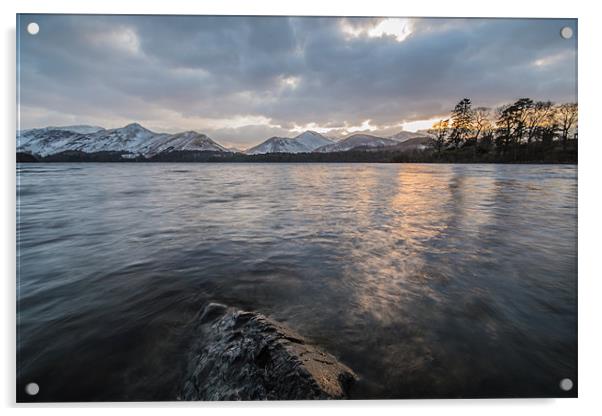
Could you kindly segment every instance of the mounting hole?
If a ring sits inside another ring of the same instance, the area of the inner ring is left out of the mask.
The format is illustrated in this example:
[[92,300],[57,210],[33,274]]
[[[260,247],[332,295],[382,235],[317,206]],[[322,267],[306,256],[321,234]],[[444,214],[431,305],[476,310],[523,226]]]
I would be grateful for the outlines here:
[[39,25],[35,22],[32,22],[27,25],[27,32],[32,35],[37,35],[40,29]]
[[33,396],[37,395],[39,393],[40,389],[38,384],[34,382],[30,383],[28,383],[25,387],[25,391],[28,395]]
[[572,390],[573,386],[573,381],[569,378],[565,378],[561,380],[559,384],[560,388],[564,391],[568,391]]
[[560,32],[561,37],[565,39],[571,39],[573,35],[573,30],[571,27],[565,26],[567,27],[563,27]]

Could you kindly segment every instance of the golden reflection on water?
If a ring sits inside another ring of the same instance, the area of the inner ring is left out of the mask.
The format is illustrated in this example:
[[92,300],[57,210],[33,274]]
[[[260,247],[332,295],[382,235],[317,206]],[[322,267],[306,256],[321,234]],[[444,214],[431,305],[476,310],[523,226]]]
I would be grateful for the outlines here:
[[[491,215],[487,208],[493,201],[495,194],[495,183],[486,177],[467,177],[455,174],[453,166],[439,166],[435,169],[428,165],[408,165],[393,169],[380,169],[374,166],[361,168],[355,173],[354,192],[354,232],[349,240],[346,272],[356,289],[353,309],[358,313],[370,314],[375,319],[385,324],[400,320],[399,310],[404,310],[404,302],[410,303],[427,298],[434,303],[440,301],[440,294],[430,286],[431,281],[447,279],[443,272],[429,269],[425,258],[437,240],[444,241],[447,237],[449,227],[453,227],[455,237],[471,241],[491,220]],[[474,249],[467,244],[465,255],[471,256]],[[382,187],[382,183],[391,185]],[[456,256],[461,253],[449,253]]]
[[411,166],[400,171],[397,180],[396,193],[389,204],[395,212],[395,223],[393,228],[397,236],[412,247],[418,244],[422,245],[426,241],[441,234],[447,226],[450,215],[447,208],[451,200],[451,190],[448,185],[447,181],[442,180],[441,175],[436,175],[426,167]]
[[[355,232],[351,238],[346,273],[355,287],[352,307],[355,313],[368,314],[384,324],[402,319],[399,315],[400,303],[413,302],[417,297],[430,296],[434,298],[436,294],[423,284],[424,276],[424,246],[445,231],[451,214],[446,209],[451,197],[447,182],[441,180],[427,166],[405,166],[399,169],[379,170],[373,167],[365,168],[357,172],[355,184]],[[376,183],[387,183],[391,185],[376,187]]]

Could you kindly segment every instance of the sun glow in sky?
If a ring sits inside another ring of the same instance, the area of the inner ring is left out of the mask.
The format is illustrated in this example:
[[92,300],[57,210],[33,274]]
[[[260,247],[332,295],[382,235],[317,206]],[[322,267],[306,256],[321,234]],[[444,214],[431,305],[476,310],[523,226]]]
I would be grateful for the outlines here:
[[430,129],[433,125],[435,123],[441,119],[440,117],[433,118],[424,120],[419,120],[408,122],[403,123],[402,126],[403,130],[414,132],[421,130]]
[[343,32],[352,37],[368,36],[373,38],[377,37],[390,36],[394,37],[396,41],[401,42],[407,38],[411,33],[411,20],[403,18],[385,18],[376,23],[371,25],[357,26],[352,25],[347,22],[343,22],[342,27]]
[[388,18],[390,19],[385,19],[372,28],[368,30],[369,36],[374,37],[379,37],[389,35],[394,36],[397,41],[400,42],[406,39],[411,33],[411,21],[407,19],[397,18]]

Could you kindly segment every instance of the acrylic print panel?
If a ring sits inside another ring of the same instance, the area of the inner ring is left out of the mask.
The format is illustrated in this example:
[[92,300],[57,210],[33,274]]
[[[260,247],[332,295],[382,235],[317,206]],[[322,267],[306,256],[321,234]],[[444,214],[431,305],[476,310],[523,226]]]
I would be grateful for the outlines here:
[[577,21],[573,19],[511,19],[59,15],[17,15],[18,122],[17,141],[17,400],[27,402],[98,401],[577,397]]

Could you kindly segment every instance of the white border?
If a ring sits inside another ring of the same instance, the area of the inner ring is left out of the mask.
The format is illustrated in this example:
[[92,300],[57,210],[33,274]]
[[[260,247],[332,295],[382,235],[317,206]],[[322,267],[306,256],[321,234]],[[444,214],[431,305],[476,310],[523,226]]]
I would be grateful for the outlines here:
[[[2,406],[15,408],[15,194],[15,14],[19,12],[42,13],[245,14],[318,15],[524,17],[579,17],[579,93],[580,116],[579,185],[579,399],[549,400],[465,400],[348,402],[326,403],[322,402],[198,404],[178,403],[66,405],[54,404],[43,410],[47,414],[80,413],[83,408],[94,414],[105,414],[110,406],[111,413],[126,414],[137,408],[147,414],[164,415],[168,407],[191,413],[260,414],[275,413],[291,415],[340,411],[353,415],[364,415],[373,408],[380,414],[409,414],[416,412],[441,415],[507,415],[514,412],[549,415],[596,414],[602,407],[598,403],[602,372],[599,358],[602,353],[600,328],[602,285],[598,254],[602,234],[601,173],[598,167],[602,162],[602,135],[597,122],[600,118],[602,92],[599,79],[602,73],[600,54],[602,18],[593,1],[555,1],[528,2],[524,0],[509,0],[494,2],[459,0],[445,1],[421,0],[410,2],[396,2],[389,0],[350,1],[298,0],[293,2],[228,0],[217,1],[155,0],[138,1],[118,0],[90,1],[62,0],[31,0],[27,1],[5,0],[1,4],[3,58],[1,67],[4,96],[1,105],[3,138],[0,142],[2,202],[0,263],[4,266],[2,298],[3,319],[0,323],[2,327],[0,391]],[[26,414],[40,410],[40,406],[20,406]]]

